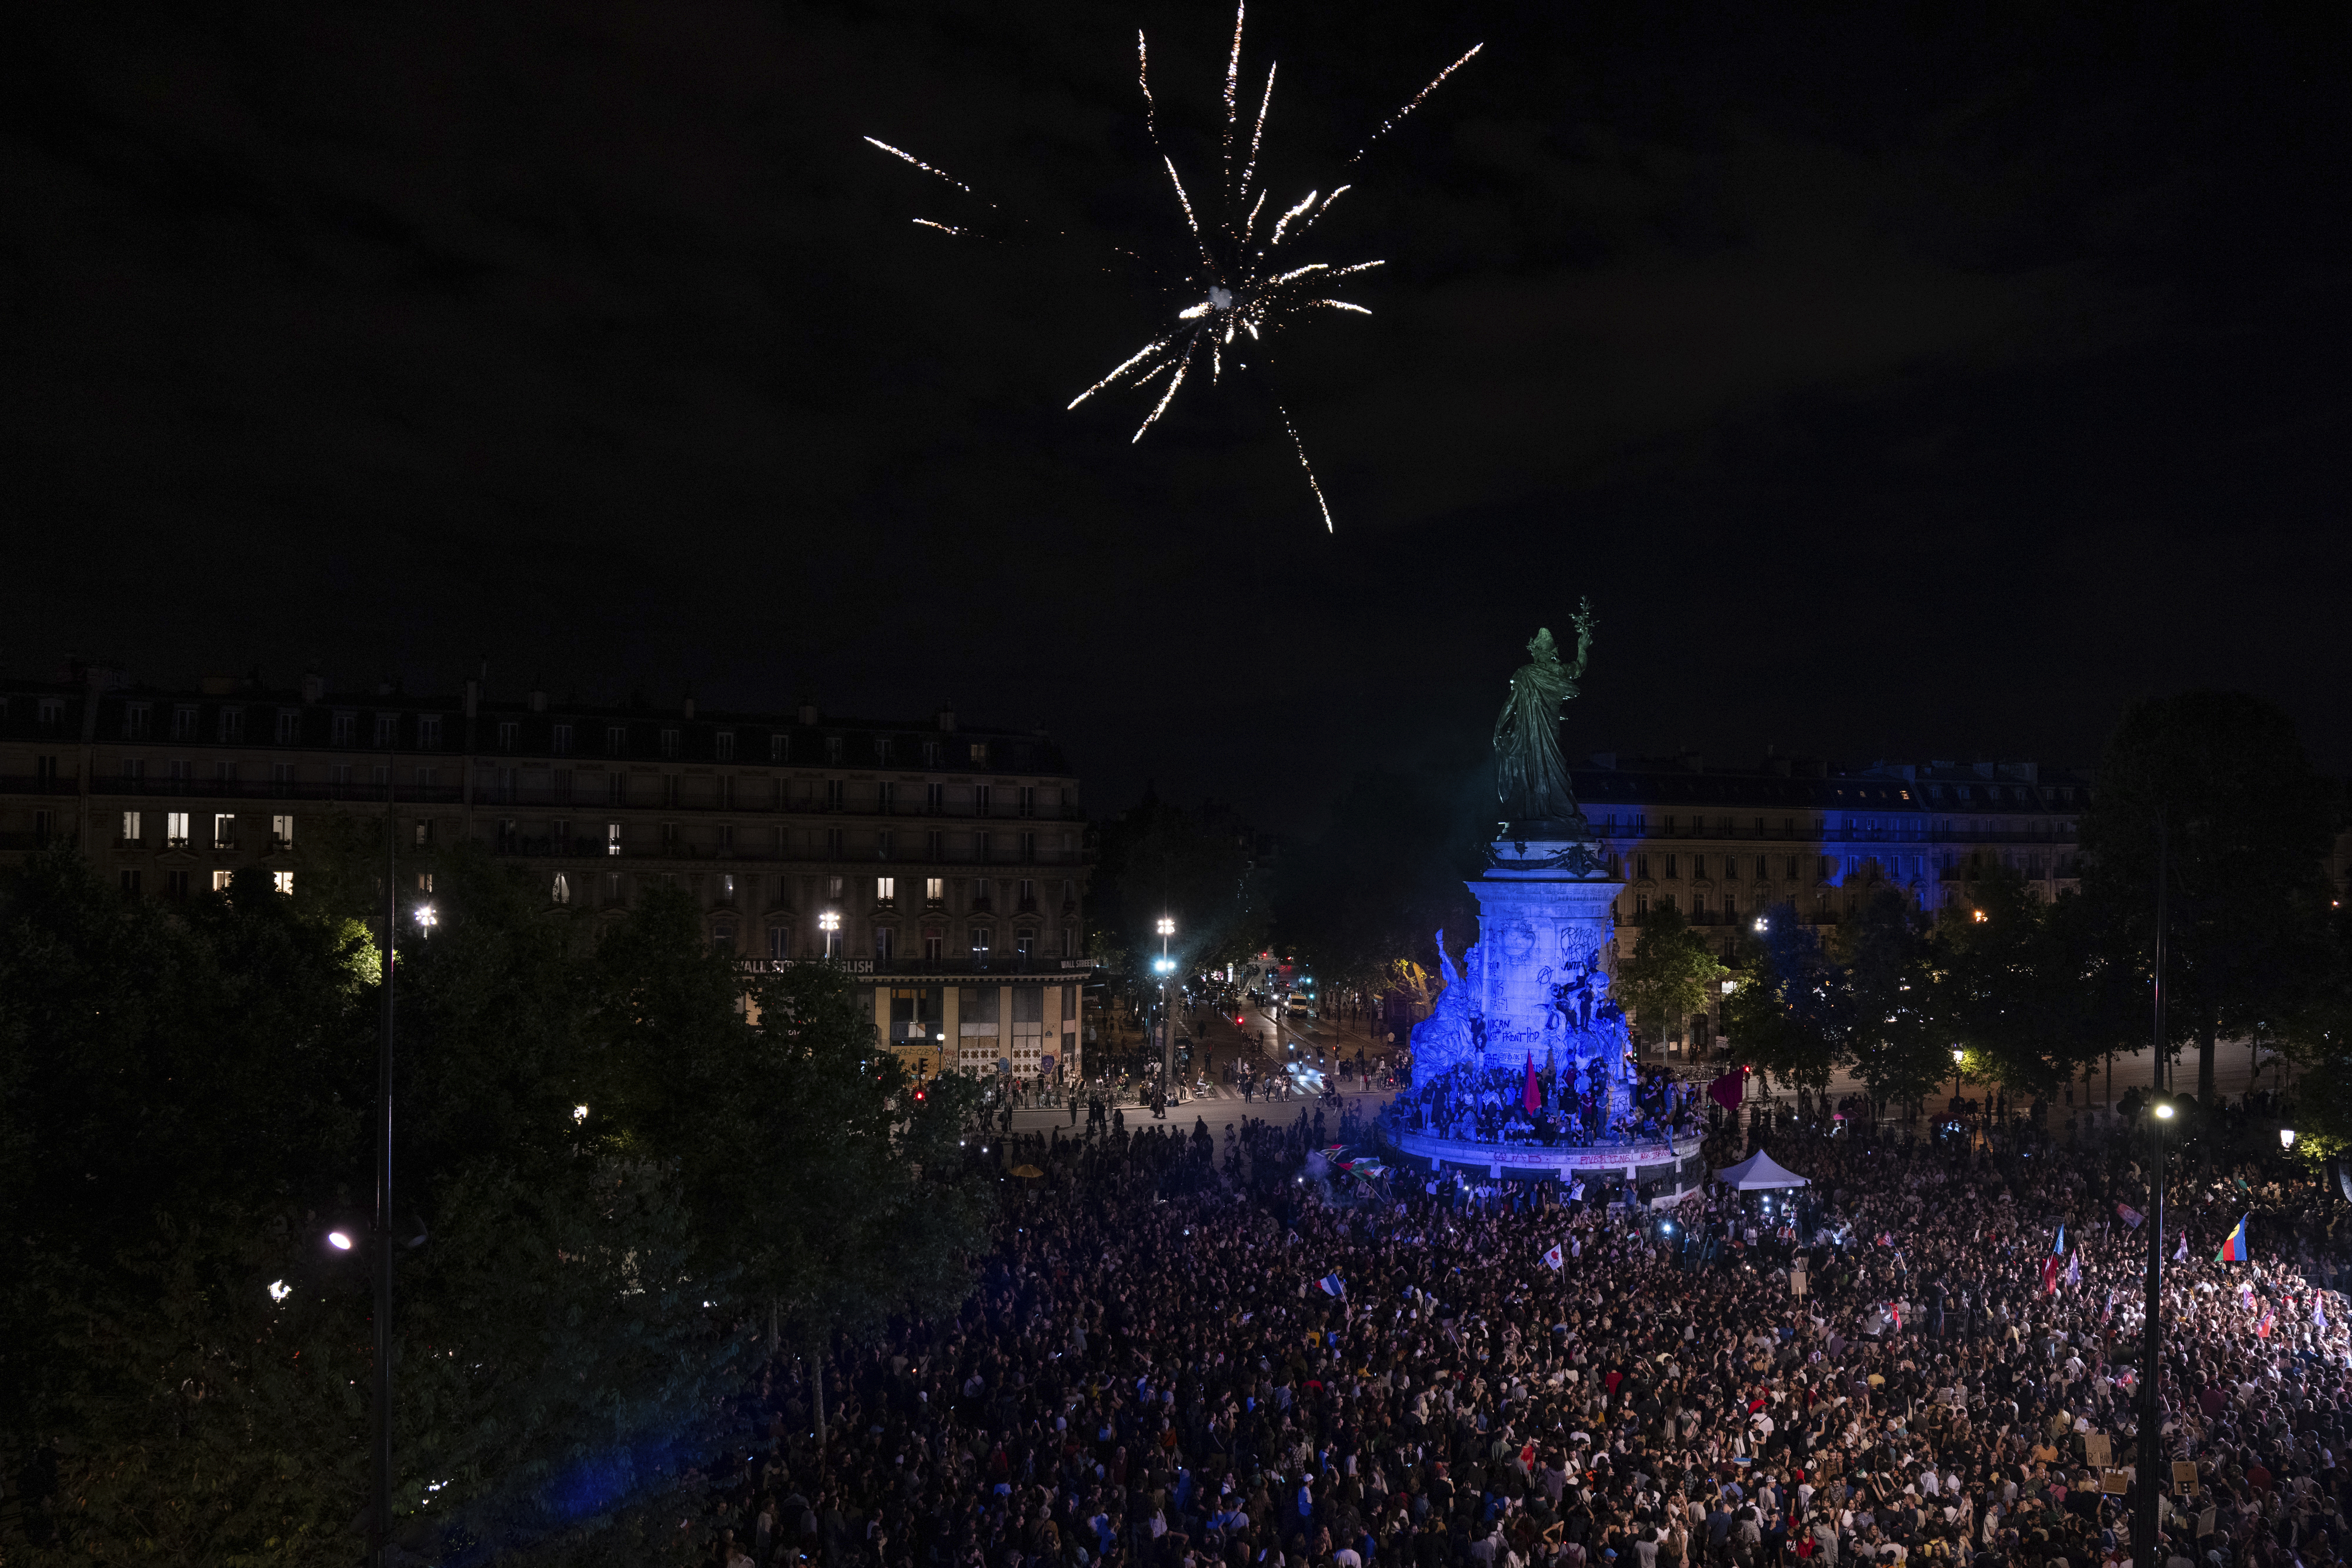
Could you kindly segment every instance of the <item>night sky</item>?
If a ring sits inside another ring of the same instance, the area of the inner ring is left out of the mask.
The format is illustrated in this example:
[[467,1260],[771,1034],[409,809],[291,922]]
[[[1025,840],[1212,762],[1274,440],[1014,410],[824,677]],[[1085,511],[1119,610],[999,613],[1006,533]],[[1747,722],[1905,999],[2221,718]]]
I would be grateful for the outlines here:
[[[1366,130],[1474,41],[1488,47],[1362,165],[1306,255],[1391,263],[1348,290],[1374,318],[1328,317],[1284,339],[1271,361],[1339,520],[1326,536],[1260,378],[1193,387],[1139,445],[1135,396],[1063,404],[1150,335],[1159,296],[1098,262],[1116,246],[1171,256],[1184,235],[1143,131],[1133,33],[1149,30],[1163,133],[1210,183],[1228,13],[1215,5],[612,5],[25,8],[0,33],[0,485],[8,548],[0,668],[35,675],[71,651],[173,683],[214,671],[446,688],[487,658],[493,691],[774,707],[810,693],[830,711],[1051,727],[1107,811],[1140,793],[1234,800],[1265,826],[1303,831],[1358,768],[1475,760],[1524,640],[1590,594],[1602,626],[1569,749],[2088,761],[2130,695],[2197,685],[2242,685],[2286,705],[2323,767],[2352,768],[2343,708],[2352,359],[2351,76],[2340,9],[1979,6],[1416,5],[1257,0],[1244,74],[1281,61],[1265,166],[1276,195],[1328,185]],[[978,209],[859,141],[869,132],[946,165],[1048,240],[982,246],[912,225]]]

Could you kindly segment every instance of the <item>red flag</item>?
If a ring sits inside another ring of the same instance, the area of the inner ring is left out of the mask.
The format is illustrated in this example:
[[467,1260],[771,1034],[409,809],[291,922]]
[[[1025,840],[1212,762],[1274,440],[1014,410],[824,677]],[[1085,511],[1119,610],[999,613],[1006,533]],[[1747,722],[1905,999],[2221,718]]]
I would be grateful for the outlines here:
[[1711,1082],[1706,1091],[1709,1096],[1727,1110],[1736,1111],[1744,1096],[1745,1068],[1738,1068]]
[[2047,1294],[2053,1292],[2057,1275],[2057,1265],[2056,1259],[2054,1255],[2045,1259],[2042,1268],[2042,1293]]
[[1522,1102],[1524,1110],[1532,1114],[1541,1107],[1541,1098],[1537,1071],[1534,1066],[1531,1052],[1527,1059]]

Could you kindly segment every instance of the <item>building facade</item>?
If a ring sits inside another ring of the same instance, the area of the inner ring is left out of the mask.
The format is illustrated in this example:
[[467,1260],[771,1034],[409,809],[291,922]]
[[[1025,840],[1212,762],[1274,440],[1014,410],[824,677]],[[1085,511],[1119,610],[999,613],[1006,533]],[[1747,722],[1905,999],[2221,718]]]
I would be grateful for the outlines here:
[[[1843,917],[1882,887],[1893,886],[1925,911],[1956,906],[1974,870],[1993,862],[2014,870],[2045,901],[2080,886],[2076,829],[2092,793],[2090,774],[2024,762],[1883,762],[1845,768],[1811,758],[1769,757],[1753,768],[1706,767],[1699,756],[1636,759],[1602,753],[1570,771],[1577,799],[1625,884],[1613,911],[1620,927],[1640,925],[1654,908],[1673,906],[1695,927],[1714,931],[1723,957],[1738,956],[1740,928],[1772,905],[1786,904],[1825,938]],[[1704,1040],[1715,1019],[1692,1019],[1691,1033]],[[1629,937],[1612,945],[1612,969]]]
[[1046,735],[964,727],[950,710],[918,724],[834,718],[805,703],[791,713],[698,713],[692,699],[669,711],[488,698],[474,681],[449,696],[331,694],[316,675],[291,691],[215,678],[194,691],[155,691],[94,669],[52,683],[0,683],[0,864],[63,838],[92,858],[128,896],[187,897],[223,887],[239,869],[261,867],[290,892],[307,836],[325,813],[393,814],[404,850],[472,841],[499,861],[525,867],[552,904],[616,913],[655,882],[681,887],[700,907],[709,939],[755,972],[782,965],[831,962],[872,986],[877,1035],[925,1071],[1076,1071],[1088,852],[1077,781]]

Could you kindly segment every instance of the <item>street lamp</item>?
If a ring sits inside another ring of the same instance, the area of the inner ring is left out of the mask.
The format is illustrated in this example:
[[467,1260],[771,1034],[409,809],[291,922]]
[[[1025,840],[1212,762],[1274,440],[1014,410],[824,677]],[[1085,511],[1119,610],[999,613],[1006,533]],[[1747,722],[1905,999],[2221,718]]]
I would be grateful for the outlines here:
[[2283,1126],[2277,1130],[2282,1150],[2292,1151],[2297,1134],[2294,1128]]
[[1759,934],[1763,934],[1769,931],[1769,921],[1764,917],[1759,915],[1753,923],[1753,929]]
[[437,923],[437,915],[434,906],[430,904],[419,905],[413,915],[416,925],[429,936],[430,931]]
[[1160,1027],[1163,1045],[1163,1062],[1162,1094],[1167,1094],[1172,1083],[1174,1068],[1171,1018],[1169,1010],[1168,977],[1174,968],[1173,959],[1169,956],[1169,942],[1175,931],[1175,923],[1171,916],[1164,915],[1156,922],[1156,929],[1162,940],[1162,953],[1155,967],[1160,977],[1161,1009]]
[[838,912],[828,910],[821,914],[818,920],[818,927],[824,935],[825,956],[830,959],[838,956],[837,947],[840,919]]
[[1962,1071],[1965,1055],[1965,1049],[1957,1045],[1952,1047],[1950,1052],[1955,1068],[1955,1084],[1953,1099],[1957,1104],[1961,1096],[1962,1085]]

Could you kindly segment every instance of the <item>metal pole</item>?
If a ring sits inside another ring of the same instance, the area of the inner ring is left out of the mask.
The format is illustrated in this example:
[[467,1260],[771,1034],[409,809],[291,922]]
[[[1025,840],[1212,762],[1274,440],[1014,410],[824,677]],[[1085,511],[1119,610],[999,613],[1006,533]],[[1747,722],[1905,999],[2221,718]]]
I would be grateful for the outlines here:
[[397,925],[397,827],[394,768],[388,761],[386,777],[387,830],[385,927],[379,1058],[379,1140],[374,1236],[376,1271],[374,1313],[373,1503],[370,1563],[376,1568],[386,1568],[390,1561],[392,1471],[392,1338],[390,1326],[393,1286],[393,1067],[395,968],[394,952]]
[[[2145,1310],[2140,1363],[2141,1385],[2136,1445],[2137,1462],[2134,1552],[2136,1563],[2155,1563],[2160,1560],[2158,1531],[2159,1490],[2164,1483],[2160,1454],[2161,1402],[2160,1398],[2161,1285],[2165,1221],[2165,1116],[2158,1113],[2169,1106],[2151,1105],[2148,1116],[2154,1145]],[[2167,821],[2160,810],[2153,998],[2152,1040],[2157,1089],[2163,1090],[2166,1033],[2164,988],[2166,904],[2166,864],[2168,848]]]

